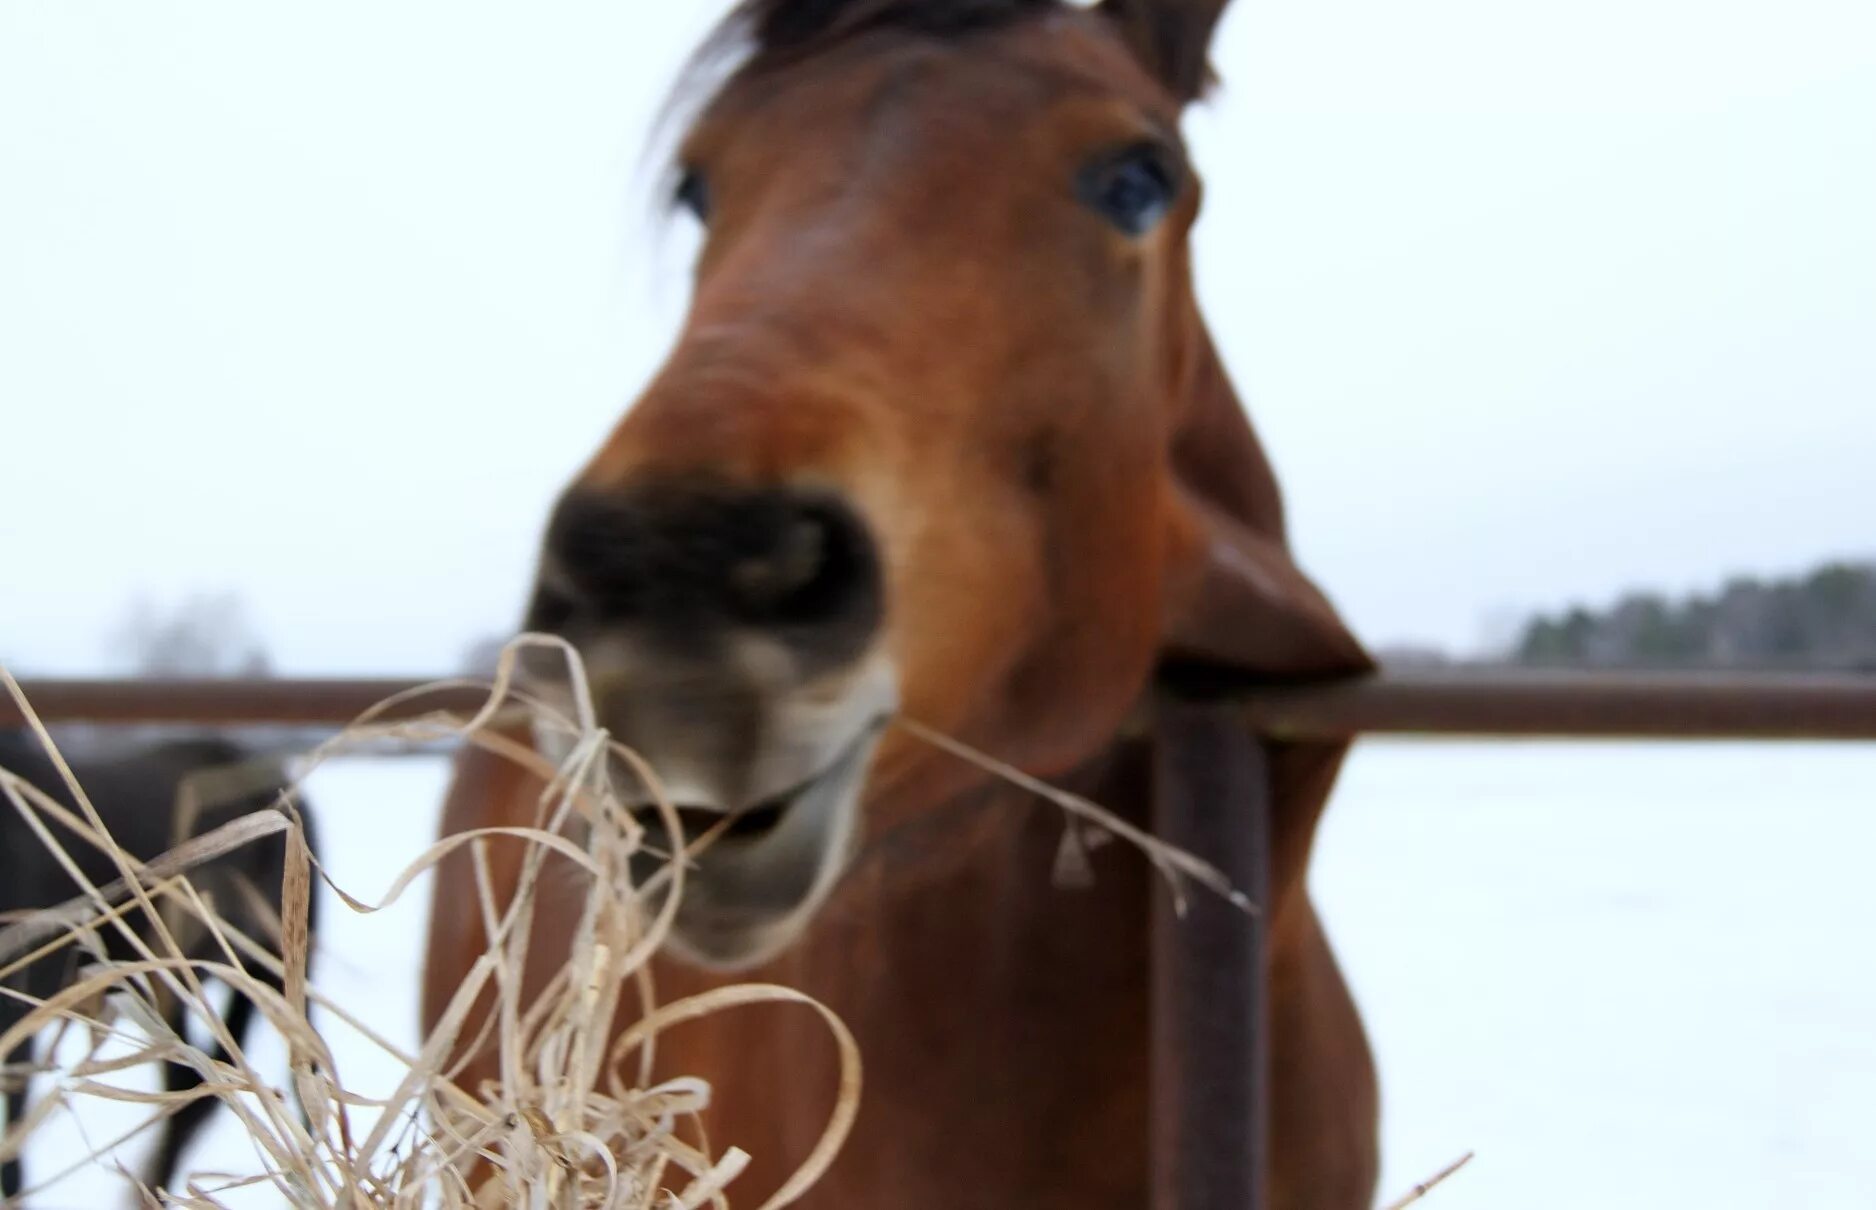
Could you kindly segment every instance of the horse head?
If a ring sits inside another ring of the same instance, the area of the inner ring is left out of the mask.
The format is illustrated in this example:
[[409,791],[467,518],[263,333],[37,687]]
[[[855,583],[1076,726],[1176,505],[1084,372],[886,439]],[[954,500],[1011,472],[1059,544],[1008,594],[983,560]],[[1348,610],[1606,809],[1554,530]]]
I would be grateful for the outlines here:
[[682,142],[672,197],[705,227],[691,311],[668,361],[558,502],[548,527],[527,625],[566,636],[585,656],[602,721],[648,760],[688,822],[736,819],[699,862],[679,918],[677,945],[711,965],[748,965],[784,946],[813,914],[863,829],[911,816],[956,793],[972,773],[883,722],[897,711],[1043,776],[1072,767],[1114,733],[1168,653],[1278,672],[1358,666],[1362,655],[1285,553],[1276,485],[1225,378],[1195,305],[1188,244],[1202,189],[1179,130],[1182,110],[1200,91],[1219,2],[1112,0],[1089,9],[1032,0],[758,0],[736,15],[752,49],[704,105]]

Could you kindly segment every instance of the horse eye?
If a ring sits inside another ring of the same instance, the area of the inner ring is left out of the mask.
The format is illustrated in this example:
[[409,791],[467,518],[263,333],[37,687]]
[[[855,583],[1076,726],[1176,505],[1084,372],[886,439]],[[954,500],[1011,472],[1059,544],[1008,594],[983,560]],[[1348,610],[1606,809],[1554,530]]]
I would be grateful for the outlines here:
[[708,181],[700,171],[693,167],[684,167],[673,191],[673,200],[676,205],[688,211],[700,221],[708,221],[711,208],[711,197]]
[[1141,236],[1151,230],[1172,208],[1179,191],[1179,174],[1173,157],[1156,144],[1139,144],[1104,158],[1084,169],[1078,181],[1078,195],[1083,202],[1129,236]]

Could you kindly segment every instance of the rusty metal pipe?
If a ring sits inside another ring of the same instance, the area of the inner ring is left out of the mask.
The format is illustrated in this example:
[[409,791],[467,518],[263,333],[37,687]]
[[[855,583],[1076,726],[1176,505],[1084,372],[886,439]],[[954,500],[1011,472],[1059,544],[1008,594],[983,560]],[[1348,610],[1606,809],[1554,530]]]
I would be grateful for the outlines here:
[[1767,740],[1784,739],[1876,740],[1876,675],[1828,674],[1661,673],[1475,669],[1465,671],[1393,673],[1346,681],[1237,691],[1244,721],[1255,731],[1283,739],[1330,739],[1366,734],[1419,734],[1444,736]]
[[[1394,672],[1335,682],[1212,686],[1209,691],[1238,701],[1242,719],[1254,731],[1284,739],[1338,738],[1362,734],[1413,734],[1490,737],[1575,737],[1677,739],[1799,739],[1876,740],[1876,674],[1553,672],[1515,669]],[[380,700],[426,682],[400,679],[270,680],[36,680],[23,683],[29,699],[45,721],[105,724],[186,723],[228,726],[271,724],[340,727]],[[479,694],[466,690],[430,696],[398,713],[404,716],[443,706],[461,709],[479,704]],[[20,723],[11,701],[0,695],[0,727]]]

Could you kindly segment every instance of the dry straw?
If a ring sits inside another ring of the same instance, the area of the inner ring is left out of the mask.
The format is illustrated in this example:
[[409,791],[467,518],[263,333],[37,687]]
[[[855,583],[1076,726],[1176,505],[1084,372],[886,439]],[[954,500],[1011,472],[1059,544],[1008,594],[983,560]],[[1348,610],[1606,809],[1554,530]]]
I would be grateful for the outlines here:
[[[310,766],[359,747],[461,738],[531,768],[545,785],[532,826],[492,828],[447,837],[415,858],[373,904],[331,884],[307,850],[291,790],[276,805],[194,838],[157,860],[140,864],[113,844],[98,814],[9,675],[0,676],[67,783],[76,812],[1,769],[0,792],[84,889],[73,901],[0,929],[0,983],[63,946],[79,949],[88,963],[74,984],[43,1002],[0,986],[0,994],[30,1001],[26,1018],[0,1035],[0,1054],[49,1026],[88,1037],[87,1052],[0,1142],[4,1160],[61,1107],[92,1097],[144,1106],[139,1127],[104,1144],[86,1163],[175,1113],[187,1097],[214,1096],[236,1114],[257,1150],[253,1172],[191,1175],[181,1189],[140,1190],[154,1204],[215,1209],[240,1190],[262,1185],[291,1207],[531,1207],[578,1210],[727,1206],[724,1190],[748,1161],[735,1147],[712,1156],[691,1140],[711,1090],[695,1079],[648,1080],[659,1032],[700,1016],[763,1003],[798,1004],[821,1014],[839,1045],[840,1097],[816,1148],[765,1207],[791,1203],[819,1178],[846,1137],[859,1103],[860,1055],[844,1024],[809,997],[781,986],[740,985],[657,1006],[645,966],[670,929],[686,862],[669,860],[647,885],[633,884],[630,861],[647,837],[613,784],[612,754],[653,790],[670,836],[683,834],[651,771],[601,730],[584,704],[572,719],[516,688],[512,673],[521,646],[548,646],[563,653],[576,687],[583,681],[577,658],[560,642],[528,636],[507,649],[484,708],[467,720],[440,712],[391,723],[379,719],[444,684],[382,703],[312,755]],[[479,909],[491,941],[417,1054],[406,1053],[307,982],[306,906],[317,876],[353,911],[372,913],[394,903],[420,874],[457,849],[467,849],[478,875]],[[279,936],[244,935],[195,890],[188,872],[231,850],[284,832],[289,846]],[[585,872],[588,894],[571,939],[569,959],[541,994],[524,1001],[520,985],[537,893],[550,852]],[[211,977],[250,997],[288,1044],[290,1095],[233,1044],[204,985]],[[347,1089],[308,1008],[346,1023],[396,1062],[403,1075],[390,1094],[372,1098]],[[180,1095],[132,1091],[109,1081],[124,1068],[167,1060],[194,1067],[205,1083]],[[528,845],[516,894],[504,904],[491,887],[486,845],[499,835]],[[460,1044],[493,1040],[500,1078],[468,1089],[448,1065]],[[493,726],[522,720],[566,738],[571,753],[555,767]],[[94,845],[112,856],[120,878],[103,887],[84,880],[67,846]],[[174,1000],[212,1050],[191,1043],[161,1009]],[[487,1039],[463,1036],[483,995],[493,996]],[[210,958],[178,937],[198,928],[213,940]],[[471,1161],[481,1161],[476,1189],[466,1183]],[[129,1044],[130,1054],[106,1054],[106,1042]],[[623,1009],[636,1021],[614,1038]]]
[[[388,713],[476,682],[439,682],[382,702],[312,754],[305,773],[336,754],[388,745],[464,740],[532,770],[544,784],[532,826],[487,828],[448,836],[413,859],[376,902],[365,902],[331,882],[307,848],[292,788],[270,809],[243,816],[143,864],[119,849],[9,673],[0,678],[66,781],[76,812],[1,768],[0,792],[84,890],[67,904],[0,928],[0,994],[30,1003],[26,1018],[0,1035],[0,1054],[46,1028],[85,1036],[88,1050],[0,1141],[4,1161],[60,1109],[90,1097],[144,1106],[145,1120],[80,1161],[87,1164],[174,1114],[188,1098],[214,1096],[238,1116],[258,1155],[252,1172],[190,1175],[180,1189],[138,1189],[149,1204],[217,1210],[241,1189],[270,1188],[286,1206],[340,1210],[525,1206],[542,1210],[646,1210],[728,1205],[725,1191],[749,1159],[733,1146],[714,1156],[693,1140],[712,1091],[700,1079],[649,1080],[657,1035],[690,1019],[758,1004],[793,1004],[819,1013],[837,1042],[841,1066],[838,1101],[815,1148],[762,1210],[793,1203],[821,1177],[844,1141],[858,1108],[862,1064],[853,1038],[837,1016],[805,994],[776,985],[738,985],[656,1005],[646,964],[670,931],[688,860],[668,860],[647,883],[634,884],[630,863],[647,838],[612,779],[616,757],[655,798],[668,836],[684,834],[651,769],[596,724],[578,657],[563,641],[529,634],[508,645],[483,707],[469,719],[439,711],[387,723]],[[488,945],[418,1052],[407,1053],[307,982],[307,905],[317,876],[354,912],[373,913],[391,905],[446,855],[465,848],[473,861]],[[1187,879],[1253,910],[1215,869],[1076,796],[1068,795],[916,723],[899,720],[916,737],[1055,802],[1072,816],[1063,868],[1076,868],[1083,845],[1113,834],[1140,847],[1178,893]],[[276,933],[247,936],[198,892],[188,873],[232,850],[284,832],[289,850]],[[565,963],[540,994],[525,1000],[520,989],[538,891],[551,853],[587,874],[587,893]],[[288,1044],[290,1093],[254,1067],[229,1035],[204,985],[211,977],[248,996]],[[403,1074],[394,1091],[376,1098],[346,1088],[308,1009],[318,1009],[378,1046]],[[514,684],[516,659],[526,647],[545,647],[565,658],[577,715],[570,717]],[[76,982],[44,1002],[3,986],[28,964],[70,946],[88,961]],[[132,1091],[108,1081],[116,1072],[165,1060],[185,1064],[203,1076],[200,1088],[173,1094]],[[499,836],[527,844],[516,893],[504,903],[492,887],[486,845]],[[449,1057],[493,1041],[501,1075],[478,1088],[462,1087]],[[69,844],[93,845],[111,855],[120,877],[103,887],[86,880],[70,857]],[[503,733],[518,722],[559,737],[569,755],[557,766]],[[186,1038],[190,1021],[207,1034],[206,1050]],[[207,934],[212,957],[180,938]],[[716,838],[712,831],[687,848],[686,859]],[[200,785],[184,787],[185,800],[213,793]],[[181,1004],[180,1030],[162,1007]],[[488,1036],[463,1037],[473,1019]],[[1415,1201],[1451,1170],[1408,1195]],[[486,995],[494,1008],[471,1016]]]

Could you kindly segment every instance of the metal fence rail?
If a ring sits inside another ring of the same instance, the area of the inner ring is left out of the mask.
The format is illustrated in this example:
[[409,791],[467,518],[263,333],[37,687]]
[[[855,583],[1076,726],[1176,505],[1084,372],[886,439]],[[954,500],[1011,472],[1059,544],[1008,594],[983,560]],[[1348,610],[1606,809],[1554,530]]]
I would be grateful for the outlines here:
[[1243,713],[1254,731],[1277,738],[1343,738],[1367,733],[1507,737],[1775,740],[1780,739],[1876,740],[1876,675],[1838,674],[1651,673],[1480,669],[1461,671],[1393,673],[1339,682],[1258,689],[1244,695]]
[[[407,679],[323,678],[319,679],[203,679],[153,680],[43,679],[23,681],[21,687],[34,712],[47,724],[74,723],[115,725],[192,724],[233,727],[265,725],[342,727],[384,700],[433,682]],[[444,707],[473,708],[484,696],[469,688],[430,694],[386,715],[393,719]],[[13,699],[0,693],[0,727],[17,726],[23,721]]]
[[[1220,685],[1206,688],[1241,698],[1244,718],[1253,731],[1277,738],[1339,738],[1369,733],[1496,737],[1876,740],[1876,675],[1802,674],[1543,672],[1512,668],[1458,671],[1400,671],[1335,682],[1283,685]],[[150,681],[49,679],[22,683],[35,710],[47,723],[341,726],[384,699],[428,683],[409,679],[215,680]],[[470,708],[481,700],[473,689],[423,695],[391,716],[408,715],[441,707]],[[11,700],[0,694],[0,727],[21,722]]]

